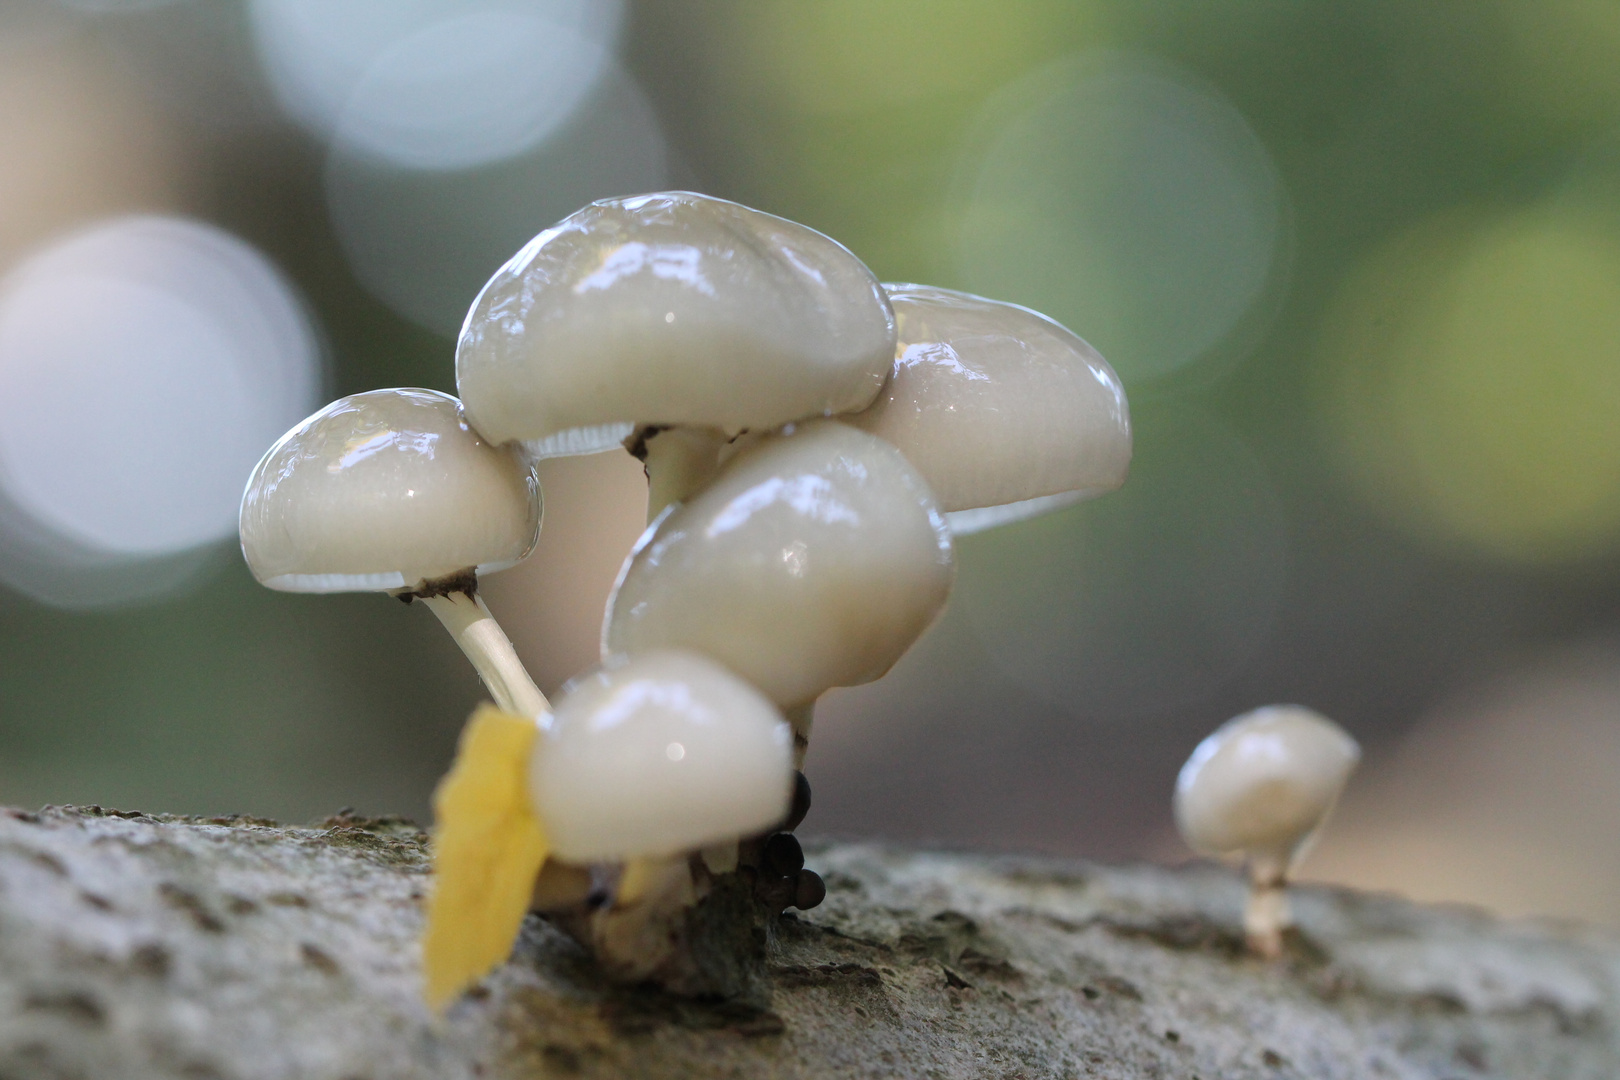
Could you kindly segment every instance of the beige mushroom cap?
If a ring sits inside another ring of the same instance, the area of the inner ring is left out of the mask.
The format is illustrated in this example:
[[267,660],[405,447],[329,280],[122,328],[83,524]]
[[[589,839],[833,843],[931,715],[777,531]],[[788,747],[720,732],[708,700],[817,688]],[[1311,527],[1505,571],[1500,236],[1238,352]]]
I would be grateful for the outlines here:
[[1116,374],[1091,346],[1056,322],[1029,309],[950,290],[911,284],[885,284],[896,314],[899,340],[889,382],[870,408],[844,419],[897,445],[926,477],[955,532],[962,533],[1029,516],[1119,488],[1125,478],[1133,448],[1126,395]]
[[536,456],[609,449],[637,423],[705,425],[733,433],[862,408],[875,397],[889,371],[896,335],[887,295],[868,269],[843,246],[807,227],[727,201],[690,193],[670,192],[594,202],[534,238],[494,275],[471,307],[457,347],[457,385],[476,428],[496,441],[524,440]]
[[557,857],[578,863],[672,854],[762,831],[787,815],[793,782],[791,731],[781,715],[759,692],[712,660],[690,652],[665,650],[613,661],[566,686],[534,747],[529,776],[531,797]]
[[469,426],[455,397],[424,389],[389,389],[362,393],[334,401],[283,436],[258,463],[243,495],[239,530],[244,557],[257,580],[273,589],[297,592],[383,591],[408,588],[469,569],[498,571],[523,559],[536,543],[541,517],[540,489],[531,466],[515,450],[491,445]]
[[1230,720],[1200,743],[1179,774],[1174,797],[1175,816],[1182,835],[1196,851],[1217,855],[1244,852],[1252,857],[1273,860],[1284,870],[1303,850],[1328,815],[1360,757],[1359,744],[1341,728],[1316,712],[1295,704],[1264,707]]
[[604,654],[668,647],[692,648],[722,661],[784,708],[806,704],[831,687],[865,683],[883,675],[937,617],[955,578],[951,538],[927,485],[899,452],[882,440],[834,421],[818,420],[793,426],[738,453],[706,488],[687,503],[676,505],[649,528],[621,572],[604,627]]

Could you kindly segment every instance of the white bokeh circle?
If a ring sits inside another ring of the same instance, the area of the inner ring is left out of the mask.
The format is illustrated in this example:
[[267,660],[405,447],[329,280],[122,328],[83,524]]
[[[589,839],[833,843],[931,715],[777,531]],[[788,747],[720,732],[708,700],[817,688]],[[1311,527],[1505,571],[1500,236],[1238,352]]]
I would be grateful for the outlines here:
[[1283,246],[1285,207],[1282,185],[1265,148],[1241,114],[1214,89],[1164,61],[1130,52],[1096,51],[1059,60],[1012,85],[987,102],[961,169],[959,270],[969,290],[1036,308],[1068,326],[1099,348],[1127,382],[1160,377],[1212,352],[1256,306],[1272,285]]
[[256,47],[279,103],[288,114],[316,134],[405,169],[463,169],[489,164],[521,154],[542,142],[575,111],[607,72],[624,11],[620,0],[282,0],[253,0],[250,8]]
[[[241,487],[263,450],[317,403],[322,383],[321,352],[306,310],[287,282],[256,249],[216,227],[173,217],[119,218],[63,239],[15,268],[0,285],[0,534],[0,577],[24,589],[75,567],[105,569],[181,555],[234,536]],[[68,588],[81,602],[94,603],[96,593]],[[128,590],[108,584],[109,597]]]
[[669,180],[666,145],[651,107],[629,75],[614,64],[577,111],[543,143],[523,155],[478,169],[451,171],[400,170],[340,143],[328,156],[325,178],[328,213],[341,246],[360,284],[404,318],[451,338],[459,331],[468,307],[489,277],[531,237],[591,200],[661,189]]

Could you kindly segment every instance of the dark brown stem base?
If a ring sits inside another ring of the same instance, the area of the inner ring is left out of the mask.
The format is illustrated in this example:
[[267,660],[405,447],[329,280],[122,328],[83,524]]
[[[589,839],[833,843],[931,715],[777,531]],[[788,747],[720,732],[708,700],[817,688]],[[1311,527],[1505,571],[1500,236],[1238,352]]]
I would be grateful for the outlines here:
[[812,909],[824,900],[827,888],[820,876],[804,867],[804,851],[793,833],[810,809],[810,787],[802,773],[798,773],[788,816],[776,831],[741,842],[735,870],[715,874],[702,856],[694,855],[678,863],[654,866],[655,884],[648,894],[625,898],[616,897],[620,874],[595,875],[615,882],[608,889],[592,888],[580,880],[564,903],[541,903],[546,886],[562,877],[553,865],[537,887],[537,907],[552,921],[592,953],[605,975],[616,982],[644,985],[686,997],[728,999],[762,1007],[766,999],[764,975],[770,938],[779,917],[787,908]]

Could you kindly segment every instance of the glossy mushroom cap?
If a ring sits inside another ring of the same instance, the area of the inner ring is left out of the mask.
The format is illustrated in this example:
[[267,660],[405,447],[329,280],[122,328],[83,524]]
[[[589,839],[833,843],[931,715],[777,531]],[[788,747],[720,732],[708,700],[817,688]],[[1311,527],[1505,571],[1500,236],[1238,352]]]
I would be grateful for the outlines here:
[[536,544],[541,514],[540,490],[531,466],[513,449],[493,446],[469,427],[455,398],[429,389],[386,389],[359,394],[334,401],[282,437],[259,462],[246,488],[239,517],[243,554],[256,579],[272,589],[297,592],[385,591],[407,588],[468,570],[499,570],[522,560]]
[[899,446],[927,480],[956,532],[963,533],[1035,514],[1119,488],[1125,478],[1133,448],[1127,400],[1117,375],[1091,346],[1059,324],[1029,309],[927,285],[886,285],[896,314],[899,340],[889,381],[872,406],[846,420]]
[[715,662],[695,653],[667,650],[614,661],[568,684],[534,747],[529,774],[531,796],[557,857],[578,863],[672,854],[761,831],[786,816],[793,787],[790,729],[776,709],[759,692]]
[[1174,799],[1175,816],[1183,837],[1197,851],[1215,855],[1245,852],[1254,858],[1270,859],[1285,871],[1329,814],[1361,754],[1357,742],[1331,720],[1298,705],[1279,705],[1259,709],[1228,721],[1199,744],[1179,774]]
[[534,238],[489,280],[469,311],[457,348],[457,382],[476,429],[498,442],[524,440],[536,456],[610,449],[638,423],[706,425],[732,433],[745,428],[773,428],[793,420],[860,409],[874,398],[889,373],[896,336],[891,308],[880,284],[846,248],[809,228],[727,201],[689,193],[675,192],[597,201]]
[[738,453],[705,489],[655,522],[636,547],[609,602],[603,654],[682,646],[715,657],[785,708],[808,703],[831,687],[865,683],[882,676],[938,616],[955,578],[951,537],[926,483],[896,449],[875,437],[831,420],[795,425]]

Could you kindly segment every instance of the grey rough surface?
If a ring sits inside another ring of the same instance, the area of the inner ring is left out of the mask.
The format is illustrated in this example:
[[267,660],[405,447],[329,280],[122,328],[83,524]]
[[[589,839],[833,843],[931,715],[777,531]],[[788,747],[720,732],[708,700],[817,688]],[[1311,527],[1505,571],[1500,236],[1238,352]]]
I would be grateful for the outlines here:
[[1478,913],[1320,888],[1296,892],[1301,928],[1284,963],[1266,965],[1239,950],[1240,881],[1220,868],[1116,868],[1044,859],[922,853],[860,845],[810,846],[810,862],[830,883],[825,905],[775,928],[766,1010],[606,986],[574,943],[539,918],[530,918],[512,961],[436,1023],[419,1002],[416,943],[428,881],[424,835],[407,823],[343,818],[305,829],[240,819],[185,819],[55,807],[35,814],[0,810],[0,1077],[372,1078],[489,1076],[780,1077],[1446,1078],[1620,1078],[1620,941],[1583,927],[1504,923]]

